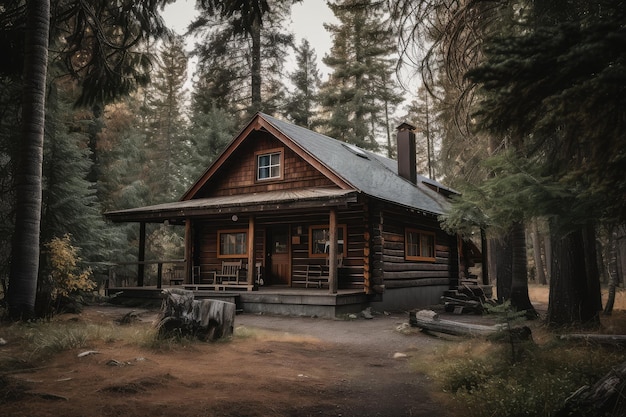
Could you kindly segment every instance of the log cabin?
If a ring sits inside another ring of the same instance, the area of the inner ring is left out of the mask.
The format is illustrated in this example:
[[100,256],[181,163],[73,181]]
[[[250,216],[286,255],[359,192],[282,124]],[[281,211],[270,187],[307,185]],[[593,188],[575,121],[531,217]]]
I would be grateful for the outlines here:
[[[442,293],[457,284],[464,251],[462,240],[442,230],[438,218],[449,207],[449,198],[455,191],[416,173],[415,127],[405,123],[398,127],[397,136],[398,161],[394,160],[258,112],[178,201],[151,206],[109,212],[104,215],[113,222],[138,222],[145,229],[145,223],[165,222],[185,225],[185,256],[182,286],[198,292],[240,291],[244,311],[270,311],[263,304],[280,304],[274,312],[293,314],[320,314],[302,307],[311,296],[323,294],[334,299],[332,309],[322,315],[330,316],[370,306],[378,310],[399,311],[438,303]],[[223,275],[224,267],[239,266],[237,274]],[[340,300],[341,294],[350,294],[350,302]]]

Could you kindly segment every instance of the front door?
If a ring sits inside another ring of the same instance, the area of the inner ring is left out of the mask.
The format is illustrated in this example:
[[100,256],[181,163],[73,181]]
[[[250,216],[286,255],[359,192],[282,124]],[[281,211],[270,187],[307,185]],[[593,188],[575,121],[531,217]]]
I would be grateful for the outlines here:
[[289,228],[286,226],[274,226],[267,229],[267,248],[266,271],[269,271],[268,284],[277,285],[289,285],[290,281],[290,247]]

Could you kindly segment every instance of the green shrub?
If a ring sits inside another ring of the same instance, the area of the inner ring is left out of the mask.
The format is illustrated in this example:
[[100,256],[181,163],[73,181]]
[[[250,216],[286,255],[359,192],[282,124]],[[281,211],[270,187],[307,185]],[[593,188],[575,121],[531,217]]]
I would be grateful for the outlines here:
[[571,345],[561,342],[553,342],[527,351],[521,361],[513,363],[509,360],[509,349],[506,345],[487,343],[488,348],[471,346],[480,353],[473,355],[470,351],[455,358],[449,352],[445,352],[436,373],[432,368],[426,369],[440,385],[443,390],[453,395],[454,399],[464,411],[464,415],[479,417],[487,416],[514,417],[529,416],[550,417],[562,406],[566,398],[582,386],[594,383],[608,372],[611,367],[626,360],[626,353],[615,349],[575,345]]

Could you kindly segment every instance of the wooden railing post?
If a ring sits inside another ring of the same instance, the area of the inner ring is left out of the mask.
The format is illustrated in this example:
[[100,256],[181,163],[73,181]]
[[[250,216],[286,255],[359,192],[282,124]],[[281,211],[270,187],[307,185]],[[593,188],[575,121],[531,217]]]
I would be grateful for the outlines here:
[[162,275],[163,263],[161,262],[160,261],[157,265],[157,289],[161,289],[162,287]]
[[192,229],[191,219],[185,219],[185,238],[184,257],[185,263],[184,282],[187,283],[189,282],[194,283],[193,269],[194,257],[194,239]]
[[330,208],[329,225],[329,257],[328,261],[329,273],[329,292],[332,294],[336,294],[338,290],[338,280],[337,257],[337,247],[338,249],[337,238],[338,234],[337,229],[337,215],[336,208]]
[[247,285],[254,285],[255,273],[255,233],[255,220],[254,216],[250,215],[249,219],[248,242],[248,256],[247,279]]
[[144,263],[145,259],[146,229],[146,223],[141,221],[140,226],[139,239],[138,258],[137,281],[137,286],[143,287],[144,283],[145,267]]

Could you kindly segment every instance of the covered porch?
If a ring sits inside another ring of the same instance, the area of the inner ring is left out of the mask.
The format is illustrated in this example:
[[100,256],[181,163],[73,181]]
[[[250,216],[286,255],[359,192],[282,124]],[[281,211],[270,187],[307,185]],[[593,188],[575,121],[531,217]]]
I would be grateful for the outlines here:
[[[161,289],[170,286],[192,290],[197,297],[234,297],[242,311],[327,316],[358,311],[368,302],[368,226],[363,216],[362,205],[355,191],[321,188],[315,189],[268,192],[241,196],[206,198],[107,213],[108,218],[117,222],[138,222],[140,227],[137,264],[121,263],[111,269],[107,294],[159,298]],[[185,253],[183,259],[145,260],[146,223],[165,223],[184,226]]]
[[[333,318],[352,313],[357,313],[368,307],[369,297],[362,291],[351,289],[341,289],[332,295],[325,289],[305,289],[282,287],[261,287],[254,291],[217,291],[202,289],[193,290],[195,299],[215,299],[234,303],[237,307],[237,312],[255,314],[267,314],[329,318]],[[177,285],[163,285],[161,289],[154,286],[112,287],[106,288],[106,294],[120,300],[133,300],[138,303],[159,304],[162,298],[162,290],[168,288],[182,288]]]

